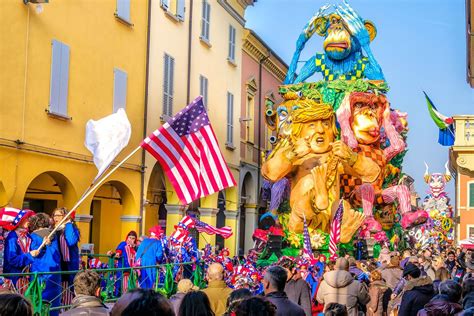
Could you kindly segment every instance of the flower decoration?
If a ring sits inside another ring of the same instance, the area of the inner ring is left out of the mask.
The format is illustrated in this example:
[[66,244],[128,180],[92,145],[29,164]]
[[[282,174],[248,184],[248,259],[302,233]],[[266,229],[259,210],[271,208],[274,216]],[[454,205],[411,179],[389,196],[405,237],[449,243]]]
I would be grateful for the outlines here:
[[314,249],[318,249],[322,248],[326,241],[326,237],[321,234],[322,233],[316,232],[310,237],[310,239],[312,248]]

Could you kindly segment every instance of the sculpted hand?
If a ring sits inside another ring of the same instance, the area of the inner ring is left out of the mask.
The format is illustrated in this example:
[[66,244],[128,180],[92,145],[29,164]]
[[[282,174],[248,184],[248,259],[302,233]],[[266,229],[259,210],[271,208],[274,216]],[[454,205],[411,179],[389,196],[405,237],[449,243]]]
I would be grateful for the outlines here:
[[314,34],[316,26],[315,23],[317,19],[324,16],[326,11],[333,6],[329,4],[325,4],[327,5],[322,6],[318,11],[310,20],[306,25],[304,29],[302,34],[304,34],[306,40],[308,39]]
[[362,47],[367,47],[370,43],[370,37],[368,32],[364,24],[363,20],[358,13],[354,11],[350,5],[344,0],[342,5],[337,5],[336,13],[341,16],[341,17],[346,23],[349,30],[353,36],[357,38]]
[[311,147],[309,141],[309,137],[305,137],[307,138],[300,138],[295,142],[293,143],[290,138],[291,149],[291,153],[289,158],[290,160],[299,158],[303,157],[311,152]]
[[340,141],[337,141],[332,144],[332,148],[333,154],[343,160],[348,162],[352,160],[354,160],[354,155],[358,155],[357,154],[353,152],[351,148],[343,142],[339,140]]
[[323,165],[317,166],[312,169],[311,172],[312,173],[316,188],[324,188],[326,187],[327,173],[327,165],[325,164]]
[[341,225],[341,234],[340,243],[349,243],[355,233],[360,227],[364,221],[365,215],[361,212],[356,211],[352,209],[349,205],[345,205],[344,208],[343,217]]

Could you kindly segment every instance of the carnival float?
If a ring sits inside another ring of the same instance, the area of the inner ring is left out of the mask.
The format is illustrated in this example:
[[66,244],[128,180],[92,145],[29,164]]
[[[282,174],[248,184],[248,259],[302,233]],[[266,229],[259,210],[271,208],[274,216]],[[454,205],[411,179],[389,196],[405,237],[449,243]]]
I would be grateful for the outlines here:
[[[344,1],[341,5],[324,5],[309,21],[298,38],[295,51],[285,81],[278,89],[283,101],[277,105],[267,99],[265,111],[266,124],[273,134],[270,140],[274,145],[272,150],[263,156],[262,175],[265,179],[262,198],[267,202],[268,210],[260,220],[261,228],[254,232],[257,249],[268,261],[270,253],[266,244],[271,236],[282,235],[282,254],[292,256],[307,254],[311,256],[316,251],[334,258],[345,251],[377,257],[383,247],[400,250],[405,248],[426,247],[427,242],[442,235],[444,242],[452,241],[452,217],[443,185],[450,179],[449,173],[424,176],[431,190],[421,209],[410,204],[410,192],[402,166],[404,156],[407,150],[406,140],[408,131],[407,114],[393,108],[387,96],[389,86],[384,77],[382,69],[371,51],[370,46],[378,34],[374,23],[364,19]],[[296,68],[305,45],[314,34],[323,37],[323,50],[307,60],[297,75]],[[322,74],[322,81],[305,82],[316,73]]]

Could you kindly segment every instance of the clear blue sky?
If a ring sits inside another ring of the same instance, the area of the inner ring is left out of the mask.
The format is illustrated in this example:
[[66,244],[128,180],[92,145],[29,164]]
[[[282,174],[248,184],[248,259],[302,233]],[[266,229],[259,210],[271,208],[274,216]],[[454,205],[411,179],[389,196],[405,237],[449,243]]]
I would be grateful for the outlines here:
[[[409,150],[404,161],[404,171],[415,179],[415,185],[420,197],[424,198],[427,188],[423,180],[424,166],[423,161],[429,163],[431,172],[442,172],[448,157],[448,148],[437,144],[438,130],[429,116],[422,90],[426,91],[440,112],[448,116],[474,113],[474,90],[466,83],[466,43],[465,0],[348,0],[352,7],[365,19],[369,19],[375,23],[378,33],[371,45],[371,49],[382,68],[386,79],[391,89],[388,96],[392,106],[408,113],[409,126],[408,145]],[[306,23],[321,6],[327,3],[337,4],[343,1],[295,0],[259,0],[254,6],[248,8],[246,13],[247,27],[255,31],[288,65],[293,55],[296,40]],[[315,34],[307,44],[300,60],[307,60],[313,53],[322,51],[322,39]],[[448,190],[454,205],[454,184],[450,183]],[[319,73],[315,80],[321,79]]]

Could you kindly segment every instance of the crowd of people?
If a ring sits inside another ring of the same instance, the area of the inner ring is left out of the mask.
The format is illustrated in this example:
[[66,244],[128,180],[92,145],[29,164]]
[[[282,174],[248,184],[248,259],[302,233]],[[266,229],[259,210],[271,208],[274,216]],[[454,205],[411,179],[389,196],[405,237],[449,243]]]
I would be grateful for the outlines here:
[[[406,250],[401,253],[384,248],[377,259],[356,259],[347,254],[331,262],[322,254],[309,255],[303,251],[297,258],[283,256],[277,262],[267,266],[257,264],[258,255],[253,250],[243,257],[230,257],[226,248],[216,255],[209,244],[200,252],[192,239],[186,240],[178,247],[172,248],[160,226],[151,227],[148,236],[139,236],[132,230],[108,255],[115,260],[114,268],[124,268],[113,274],[113,292],[118,300],[114,303],[103,304],[101,297],[104,285],[101,269],[109,266],[92,257],[82,267],[78,246],[80,235],[76,226],[71,220],[59,225],[66,213],[66,209],[55,209],[51,218],[46,214],[26,211],[15,221],[6,239],[3,272],[9,273],[75,271],[79,273],[45,274],[40,277],[45,286],[41,297],[53,307],[70,304],[70,309],[55,309],[51,314],[77,315],[81,314],[108,315],[263,315],[414,315],[474,315],[474,257],[470,250],[464,252],[459,249],[426,249],[422,251]],[[31,315],[31,304],[22,296],[30,280],[22,275],[10,275],[4,282],[0,299],[0,315]],[[161,262],[180,262],[197,261],[205,270],[205,284],[190,279],[197,265],[176,266],[172,275],[178,290],[168,299],[156,288],[162,285],[163,269],[155,267]],[[135,289],[128,289],[131,270],[139,271]],[[51,235],[53,227],[58,228],[57,232]],[[41,250],[37,250],[43,243],[47,245]]]

